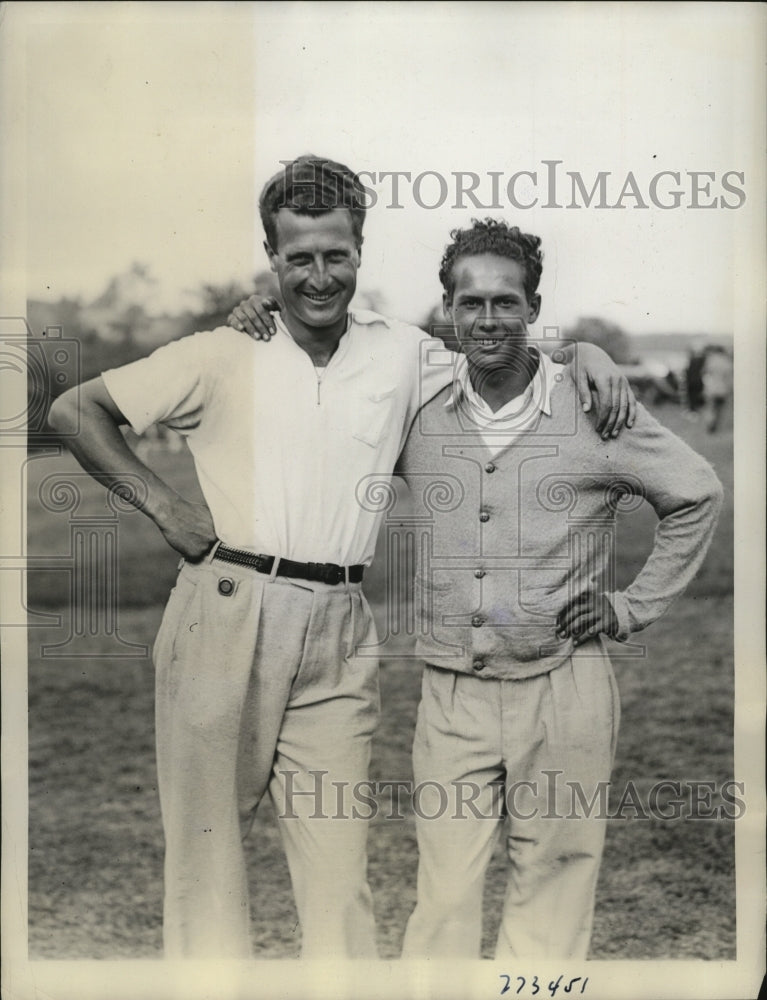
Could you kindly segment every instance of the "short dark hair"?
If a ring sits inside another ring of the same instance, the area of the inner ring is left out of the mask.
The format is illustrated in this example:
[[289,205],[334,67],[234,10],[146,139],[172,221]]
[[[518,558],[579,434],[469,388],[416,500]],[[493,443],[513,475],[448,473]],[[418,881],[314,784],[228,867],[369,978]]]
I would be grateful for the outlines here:
[[517,226],[510,227],[505,221],[488,218],[483,221],[472,219],[472,228],[451,230],[452,242],[447,246],[440,265],[439,278],[449,299],[453,296],[455,286],[453,276],[455,266],[460,257],[488,254],[499,255],[519,262],[523,267],[525,292],[529,300],[536,293],[543,268],[543,254],[540,247],[542,241],[538,236],[522,233]]
[[264,187],[259,198],[259,212],[268,244],[275,250],[277,245],[276,216],[281,207],[300,214],[321,215],[338,208],[346,208],[350,211],[355,241],[359,249],[363,241],[362,232],[366,212],[365,189],[356,174],[343,164],[311,154],[307,154],[285,164],[284,169],[273,176]]

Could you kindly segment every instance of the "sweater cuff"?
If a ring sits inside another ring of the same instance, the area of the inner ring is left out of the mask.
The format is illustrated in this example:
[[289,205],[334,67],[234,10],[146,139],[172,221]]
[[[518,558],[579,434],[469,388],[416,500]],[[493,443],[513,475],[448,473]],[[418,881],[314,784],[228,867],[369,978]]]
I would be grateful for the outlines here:
[[618,622],[618,630],[616,634],[613,638],[621,642],[625,642],[628,638],[631,632],[628,602],[625,596],[622,592],[612,592],[602,595],[610,602]]

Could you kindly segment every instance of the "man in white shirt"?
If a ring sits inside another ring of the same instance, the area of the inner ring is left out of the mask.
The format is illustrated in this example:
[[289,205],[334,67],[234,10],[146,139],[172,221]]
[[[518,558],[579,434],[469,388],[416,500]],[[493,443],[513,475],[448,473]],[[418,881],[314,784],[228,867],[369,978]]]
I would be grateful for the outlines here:
[[[61,432],[81,427],[70,448],[83,466],[109,489],[122,491],[124,474],[140,475],[146,487],[131,497],[184,559],[155,644],[158,777],[166,843],[164,930],[166,956],[249,956],[250,950],[248,885],[241,844],[267,788],[275,803],[297,903],[304,957],[374,957],[375,931],[366,870],[367,823],[339,801],[339,789],[351,790],[367,778],[371,741],[379,711],[377,661],[356,651],[376,644],[374,623],[359,583],[372,558],[381,517],[359,504],[356,487],[365,476],[392,468],[419,406],[451,380],[451,365],[429,365],[425,355],[444,348],[418,329],[370,313],[349,311],[360,261],[365,190],[348,167],[308,156],[287,166],[266,185],[259,201],[270,263],[279,280],[285,313],[268,348],[230,329],[199,333],[161,348],[145,359],[104,374],[55,402],[49,420]],[[138,432],[159,421],[187,436],[206,504],[186,501],[137,459],[124,443],[119,426],[127,422]],[[625,386],[597,361],[590,373],[608,396],[617,383],[625,412]]]

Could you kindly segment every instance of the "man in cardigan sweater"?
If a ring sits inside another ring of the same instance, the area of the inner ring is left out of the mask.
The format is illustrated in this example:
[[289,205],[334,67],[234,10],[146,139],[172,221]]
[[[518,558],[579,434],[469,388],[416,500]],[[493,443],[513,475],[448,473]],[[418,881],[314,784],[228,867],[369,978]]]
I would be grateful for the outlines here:
[[[590,939],[595,891],[605,832],[605,816],[596,803],[609,782],[618,729],[619,697],[602,635],[622,640],[657,619],[689,583],[704,558],[721,506],[721,486],[708,464],[640,407],[634,428],[616,440],[603,440],[579,407],[576,389],[557,364],[530,344],[527,329],[540,313],[541,240],[490,219],[454,233],[441,267],[445,308],[465,352],[451,383],[419,411],[398,465],[413,494],[417,517],[429,525],[427,546],[420,548],[415,595],[421,626],[417,652],[426,662],[414,744],[414,776],[419,798],[416,821],[419,849],[418,902],[407,928],[402,956],[479,957],[484,874],[504,820],[511,871],[495,956],[585,959]],[[624,591],[615,590],[612,547],[616,512],[636,508],[646,499],[660,518],[651,555],[633,583]]]

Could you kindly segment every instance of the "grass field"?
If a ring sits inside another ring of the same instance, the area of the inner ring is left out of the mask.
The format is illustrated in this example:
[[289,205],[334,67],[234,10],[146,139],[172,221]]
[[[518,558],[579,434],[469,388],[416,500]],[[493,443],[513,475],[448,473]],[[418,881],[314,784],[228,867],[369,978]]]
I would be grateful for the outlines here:
[[[62,627],[31,627],[29,650],[29,942],[31,958],[158,958],[161,945],[162,835],[156,787],[153,734],[153,669],[147,657],[114,659],[114,643],[99,634],[88,638],[88,657],[54,658],[41,655],[41,646],[65,640],[69,621],[69,576],[66,571],[71,514],[46,510],[38,501],[40,485],[51,475],[69,476],[77,469],[70,457],[37,457],[29,462],[28,554],[61,558],[62,567],[28,573],[29,610],[62,615]],[[631,781],[644,802],[651,786],[660,780],[723,782],[733,777],[732,427],[710,437],[674,408],[659,410],[659,417],[713,462],[728,495],[720,524],[705,565],[687,593],[663,620],[644,633],[645,659],[615,659],[623,712],[611,803]],[[734,821],[634,818],[630,809],[610,823],[599,888],[591,957],[607,959],[674,958],[723,960],[735,958]],[[120,594],[119,631],[122,639],[151,647],[178,560],[149,522],[136,513],[121,515],[117,532]],[[254,950],[259,958],[297,956],[299,936],[287,869],[269,802],[263,803],[246,847],[252,884]],[[413,905],[417,857],[412,813],[405,808],[405,819],[376,818],[371,829],[369,874],[375,898],[381,957],[398,956],[406,919]],[[383,716],[374,751],[373,778],[406,779],[411,775],[409,756],[420,682],[419,666],[409,658],[385,659],[381,671]],[[620,526],[621,584],[633,577],[651,547],[654,515],[643,509]],[[503,856],[499,848],[487,876],[484,953],[490,955],[506,882]],[[162,473],[190,497],[196,492],[187,454],[158,456]],[[77,480],[83,498],[76,517],[111,518],[101,490],[87,479]],[[365,591],[381,616],[385,583],[383,564],[371,571]]]

